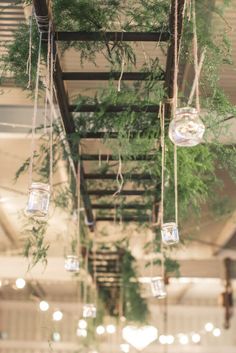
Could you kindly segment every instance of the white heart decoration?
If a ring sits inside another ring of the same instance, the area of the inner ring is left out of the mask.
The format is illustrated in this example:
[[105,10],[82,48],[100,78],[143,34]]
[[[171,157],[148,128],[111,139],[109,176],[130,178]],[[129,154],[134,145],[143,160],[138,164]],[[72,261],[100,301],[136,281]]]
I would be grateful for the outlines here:
[[157,339],[158,335],[158,331],[155,327],[151,326],[144,326],[140,327],[132,326],[127,326],[123,328],[122,333],[123,339],[135,348],[140,351],[142,350]]

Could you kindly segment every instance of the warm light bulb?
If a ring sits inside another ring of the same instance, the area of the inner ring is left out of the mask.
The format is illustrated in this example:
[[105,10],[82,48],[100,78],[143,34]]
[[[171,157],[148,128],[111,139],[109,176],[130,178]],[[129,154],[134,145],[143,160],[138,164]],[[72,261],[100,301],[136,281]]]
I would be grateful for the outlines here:
[[191,337],[193,343],[199,343],[201,340],[201,336],[197,333],[193,333]]
[[221,330],[218,328],[214,328],[212,333],[214,333],[212,334],[216,337],[219,337],[221,334]]
[[17,278],[15,282],[16,286],[16,288],[21,289],[23,289],[25,287],[26,283],[24,279],[22,278]]
[[105,328],[101,325],[99,325],[98,327],[97,325],[96,332],[98,335],[101,335],[105,333]]
[[205,324],[205,329],[207,332],[211,332],[213,330],[214,326],[211,322],[209,322]]
[[167,344],[167,336],[163,335],[160,335],[159,338],[159,342],[162,344]]
[[86,329],[87,327],[87,322],[85,320],[81,319],[80,319],[78,323],[78,327],[81,329]]
[[111,325],[107,325],[106,328],[107,333],[112,334],[116,332],[116,327],[114,325],[110,324]]
[[44,301],[41,301],[39,305],[40,310],[43,311],[47,311],[49,309],[49,305],[48,302]]
[[53,315],[53,319],[54,321],[58,321],[62,320],[63,316],[63,313],[59,310],[58,310],[54,312]]
[[174,343],[174,336],[172,335],[167,335],[166,338],[166,343],[169,344],[169,345]]
[[189,339],[187,335],[181,334],[179,338],[179,340],[180,344],[185,345],[189,343]]

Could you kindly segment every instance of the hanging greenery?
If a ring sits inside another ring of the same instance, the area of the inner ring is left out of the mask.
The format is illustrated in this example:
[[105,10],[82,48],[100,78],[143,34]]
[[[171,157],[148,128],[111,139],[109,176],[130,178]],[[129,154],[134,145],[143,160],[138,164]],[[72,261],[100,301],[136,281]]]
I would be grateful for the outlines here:
[[[152,208],[153,196],[160,200],[161,161],[160,144],[160,120],[156,113],[147,113],[144,108],[148,104],[158,104],[166,101],[166,92],[162,79],[164,68],[157,59],[148,58],[140,70],[151,74],[145,82],[126,85],[122,82],[121,91],[117,93],[117,88],[113,81],[109,82],[108,88],[98,91],[95,97],[78,96],[73,102],[79,109],[82,104],[94,104],[100,107],[94,114],[80,113],[75,118],[76,131],[67,138],[76,145],[89,132],[105,131],[104,144],[111,150],[113,155],[119,157],[122,161],[123,172],[127,175],[123,184],[130,182],[129,174],[137,172],[150,174],[150,182],[139,181],[136,186],[146,190],[144,197],[147,208],[144,213]],[[235,116],[236,110],[219,85],[219,70],[222,64],[231,64],[230,48],[226,33],[222,32],[216,36],[205,18],[213,13],[222,18],[222,7],[217,7],[208,1],[200,0],[197,2],[197,30],[200,52],[204,49],[206,53],[201,74],[201,107],[206,112],[202,118],[207,126],[207,136],[214,134],[211,140],[192,148],[178,148],[178,180],[180,229],[187,217],[199,213],[202,205],[214,198],[223,182],[217,175],[218,168],[227,169],[235,180],[236,156],[235,146],[226,146],[218,142],[222,130],[222,120],[230,115]],[[111,70],[120,69],[123,59],[131,71],[135,69],[137,59],[134,47],[122,41],[108,42],[105,35],[105,31],[167,31],[170,6],[170,2],[166,0],[138,0],[135,4],[130,0],[125,7],[120,1],[111,1],[102,4],[96,1],[74,0],[67,2],[63,0],[53,0],[52,7],[55,29],[66,31],[99,31],[105,40],[98,42],[69,42],[60,49],[74,48],[79,51],[81,61],[92,60],[96,65],[96,55],[101,52],[107,58]],[[29,50],[28,46],[29,24],[23,24],[15,33],[15,40],[7,46],[8,52],[1,60],[3,69],[12,73],[17,83],[26,89],[28,80],[25,70]],[[141,296],[137,281],[132,282],[131,279],[136,277],[133,255],[126,250],[123,260],[122,280],[124,289],[125,316],[131,320],[146,321],[147,307]],[[165,193],[165,220],[172,220],[174,216],[174,185],[173,146],[166,136],[169,123],[166,118],[165,125],[166,130]],[[45,263],[48,244],[44,244],[45,225],[32,225],[30,237],[26,244],[25,256],[33,255],[33,265],[41,259]],[[184,24],[184,34],[181,45],[181,67],[187,64],[193,65],[192,45],[193,29],[192,19],[186,16]],[[75,192],[75,183],[55,188],[54,202],[56,206],[66,210],[73,209],[73,196]],[[49,167],[49,155],[44,140],[36,157],[37,161],[35,172],[41,181],[48,177]],[[38,44],[38,35],[36,23],[33,21],[32,52],[32,90],[35,82]],[[141,114],[128,110],[117,114],[107,113],[107,107],[113,104],[122,105],[136,104],[144,110]],[[64,150],[62,141],[57,136],[54,142],[54,169],[60,159],[68,160],[68,154]],[[165,254],[165,272],[178,274],[178,263]],[[89,181],[87,186],[114,189],[114,183]],[[188,100],[188,94],[193,83],[185,84],[185,89],[179,96],[181,104],[185,105]],[[122,206],[125,202],[125,197],[119,197],[115,217],[121,217],[130,213],[124,213]],[[117,167],[117,164],[107,162],[100,165],[100,171],[105,174]],[[160,230],[156,229],[155,251],[160,253]],[[17,177],[28,169],[29,161],[28,159],[17,172]],[[149,160],[135,161],[138,155],[149,156]],[[102,197],[100,203],[109,203],[108,197]],[[115,142],[110,138],[115,131],[118,137]],[[75,155],[71,155],[72,159],[77,160],[77,150]],[[137,211],[137,215],[141,220],[142,213]],[[62,152],[58,153],[58,148],[62,148]],[[165,52],[165,45],[160,48]],[[225,6],[229,1],[224,1]],[[155,264],[160,265],[158,260]]]

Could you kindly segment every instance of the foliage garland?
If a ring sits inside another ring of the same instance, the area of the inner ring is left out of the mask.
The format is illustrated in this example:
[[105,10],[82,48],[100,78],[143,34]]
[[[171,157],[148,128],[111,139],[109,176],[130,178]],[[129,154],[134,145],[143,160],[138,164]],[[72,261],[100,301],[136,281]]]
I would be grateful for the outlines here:
[[[223,118],[229,115],[235,115],[236,110],[218,84],[218,74],[220,66],[225,63],[230,64],[230,48],[225,33],[218,35],[216,39],[211,31],[206,29],[205,13],[213,12],[222,17],[222,10],[203,0],[198,0],[197,5],[197,27],[199,46],[207,49],[200,83],[203,94],[201,98],[201,105],[208,112],[205,121],[210,131],[215,133],[215,140],[189,149],[180,148],[178,152],[179,166],[178,170],[180,215],[182,220],[189,214],[189,207],[199,212],[201,205],[206,202],[218,187],[221,181],[215,176],[218,168],[227,168],[231,174],[235,176],[236,155],[234,146],[224,146],[218,143],[217,138],[222,129],[220,123]],[[130,111],[120,113],[116,116],[106,113],[107,104],[139,104],[139,106],[164,101],[166,96],[163,86],[157,79],[164,69],[160,67],[159,60],[151,60],[142,67],[142,71],[151,71],[153,75],[143,84],[138,83],[131,86],[122,85],[122,90],[118,93],[112,81],[107,89],[97,94],[94,98],[78,97],[75,102],[79,106],[84,103],[90,103],[99,104],[100,110],[92,115],[80,113],[79,118],[75,120],[76,126],[76,133],[68,137],[74,142],[78,142],[88,131],[106,130],[106,137],[104,141],[112,150],[115,155],[121,155],[123,162],[133,160],[139,154],[154,156],[150,162],[134,163],[134,167],[126,166],[128,173],[137,171],[142,172],[148,172],[153,180],[160,180],[161,167],[161,156],[158,144],[160,133],[160,125],[156,114],[145,112],[141,115]],[[52,6],[56,29],[61,30],[101,31],[103,33],[114,28],[114,23],[117,18],[116,29],[121,31],[134,30],[155,31],[159,29],[166,30],[168,26],[169,1],[151,0],[153,1],[138,0],[135,6],[128,6],[126,10],[121,6],[120,1],[111,0],[104,6],[95,1],[79,0],[72,0],[69,4],[62,0],[54,0]],[[123,42],[108,43],[104,37],[104,42],[86,43],[70,43],[62,49],[73,47],[80,52],[81,61],[90,60],[94,61],[97,53],[102,52],[111,64],[111,70],[120,66],[123,58],[134,68],[136,64],[135,52],[131,46]],[[28,78],[24,71],[28,53],[28,40],[29,26],[25,24],[15,33],[15,41],[7,46],[8,54],[1,59],[4,69],[13,73],[17,83],[25,88]],[[167,140],[166,172],[165,217],[170,220],[174,213],[173,204],[174,187],[173,172],[173,145]],[[186,57],[192,62],[191,46],[192,30],[192,21],[186,19],[181,53],[185,54],[181,58],[182,62],[186,62]],[[38,42],[37,28],[34,23],[33,30],[32,65],[34,69],[32,73],[32,84],[35,78]],[[58,198],[54,199],[58,206],[64,207],[73,193],[72,189],[64,189],[59,191]],[[28,244],[26,254],[35,253],[35,264],[40,253],[42,236]],[[40,158],[41,167],[37,172],[44,177],[48,167],[45,163],[49,160],[42,157],[46,150],[35,157]],[[166,256],[165,266],[171,271],[177,270],[177,265]],[[114,131],[118,132],[117,144],[111,143],[110,134]],[[27,169],[28,161],[25,162],[18,174]],[[109,165],[102,165],[104,174],[109,171]],[[186,95],[183,94],[180,99],[182,103],[186,103]],[[139,182],[144,188],[149,189],[148,183]],[[156,251],[160,252],[160,242],[157,240]],[[150,206],[150,198],[147,191],[147,205]],[[44,261],[46,257],[44,250],[40,258]],[[31,250],[35,244],[38,253]],[[122,24],[120,18],[125,15],[125,19]],[[157,236],[159,240],[159,229],[156,229]],[[227,5],[229,1],[225,0],[223,5]],[[124,199],[120,198],[121,207]],[[131,262],[130,253],[127,257]],[[59,146],[55,142],[55,149]],[[67,158],[64,152],[63,159]]]

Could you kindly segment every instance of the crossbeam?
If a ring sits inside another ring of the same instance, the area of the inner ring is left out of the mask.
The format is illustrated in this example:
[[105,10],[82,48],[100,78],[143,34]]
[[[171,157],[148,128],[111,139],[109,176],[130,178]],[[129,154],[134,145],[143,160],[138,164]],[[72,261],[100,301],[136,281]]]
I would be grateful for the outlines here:
[[123,104],[121,105],[109,105],[107,106],[91,104],[84,104],[80,105],[70,105],[69,108],[70,112],[95,112],[104,111],[108,113],[117,113],[127,111],[137,112],[152,113],[158,113],[159,111],[159,105],[151,104],[153,105],[142,105],[144,106],[132,105]]
[[[96,154],[82,154],[81,156],[81,160],[84,161],[108,161],[106,162],[113,161],[118,161],[120,157],[109,154],[100,154],[102,155]],[[138,155],[134,156],[129,156],[129,162],[130,160],[135,161],[151,161],[154,159],[154,155]]]
[[120,209],[129,210],[139,210],[148,208],[148,205],[144,204],[140,204],[134,203],[136,204],[128,203],[130,204],[126,204],[118,205],[119,206],[112,204],[92,204],[92,208],[94,209],[101,210],[115,210],[116,208]]
[[[63,80],[74,81],[80,81],[78,80],[87,81],[107,81],[111,79],[117,80],[121,77],[121,73],[119,72],[63,72],[62,74],[62,78]],[[151,77],[151,73],[149,72],[124,72],[122,75],[122,80],[125,81],[142,81],[147,80]],[[165,77],[163,73],[160,73],[159,77],[155,79],[159,80],[163,81]]]
[[[148,216],[142,216],[138,217],[132,216],[125,216],[127,217],[122,217],[122,222],[148,222],[150,221],[150,217]],[[114,221],[114,217],[104,216],[99,216],[101,217],[96,217],[96,221],[99,222],[112,222]]]
[[[142,196],[154,191],[150,190],[137,190],[133,189],[135,190],[122,190],[119,194],[119,195],[128,196]],[[106,196],[111,196],[115,194],[116,194],[117,190],[109,190],[105,189],[107,190],[88,190],[88,194],[91,196],[101,196],[99,197]]]
[[116,41],[114,42],[120,41],[125,42],[123,41],[142,42],[165,42],[169,40],[170,36],[169,32],[160,31],[154,32],[83,32],[85,31],[69,32],[60,31],[55,33],[55,40],[58,41],[108,41],[106,42],[112,41]]
[[[85,179],[94,180],[116,180],[117,178],[117,174],[106,174],[92,173],[88,173],[84,175]],[[122,174],[123,178],[132,181],[148,180],[152,180],[152,176],[151,178],[150,174]]]

